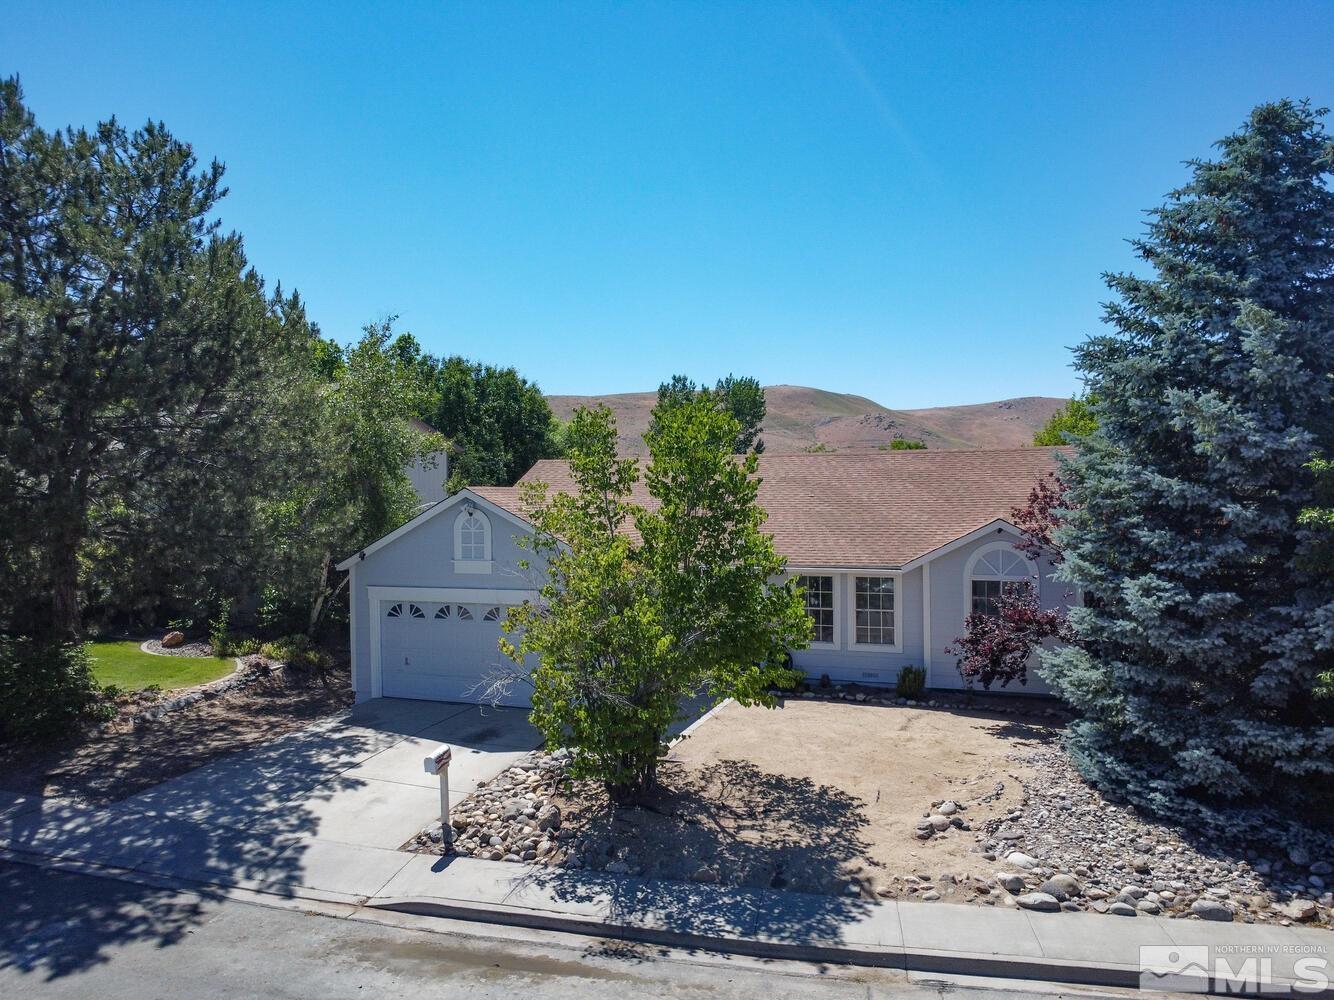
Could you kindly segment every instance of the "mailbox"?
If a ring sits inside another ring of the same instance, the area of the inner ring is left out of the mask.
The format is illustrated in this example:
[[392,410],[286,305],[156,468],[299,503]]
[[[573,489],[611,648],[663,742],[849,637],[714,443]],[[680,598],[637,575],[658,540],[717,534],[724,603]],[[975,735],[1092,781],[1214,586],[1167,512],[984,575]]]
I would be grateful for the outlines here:
[[423,765],[425,773],[432,774],[440,774],[446,770],[451,761],[452,755],[451,747],[442,744],[432,754],[424,758]]

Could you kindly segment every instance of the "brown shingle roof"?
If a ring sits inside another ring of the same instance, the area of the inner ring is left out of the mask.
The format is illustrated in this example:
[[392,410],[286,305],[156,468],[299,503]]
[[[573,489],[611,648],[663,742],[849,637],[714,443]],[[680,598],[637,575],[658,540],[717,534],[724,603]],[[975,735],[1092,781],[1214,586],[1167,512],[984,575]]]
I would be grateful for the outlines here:
[[[759,464],[760,486],[759,499],[769,516],[765,529],[773,534],[778,551],[797,567],[899,567],[999,518],[1009,520],[1012,508],[1023,505],[1038,479],[1057,468],[1058,448],[832,453],[761,456]],[[554,491],[571,491],[574,487],[566,462],[542,459],[519,482],[545,481]],[[474,492],[519,516],[524,516],[518,487],[473,487]],[[642,480],[635,485],[633,501],[650,507],[652,503]]]

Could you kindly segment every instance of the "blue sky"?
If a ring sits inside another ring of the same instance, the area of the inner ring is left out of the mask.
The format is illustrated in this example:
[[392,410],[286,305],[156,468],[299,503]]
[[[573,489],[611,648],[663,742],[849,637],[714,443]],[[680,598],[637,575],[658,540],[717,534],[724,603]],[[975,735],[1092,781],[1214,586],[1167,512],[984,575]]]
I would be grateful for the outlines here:
[[324,332],[346,342],[366,322],[392,313],[431,350],[516,366],[552,393],[648,390],[678,370],[708,381],[729,371],[865,395],[892,407],[920,407],[1074,391],[1068,348],[1099,327],[1102,272],[1132,265],[1125,240],[1141,231],[1142,213],[1185,177],[1181,162],[1237,126],[1253,103],[1290,95],[1334,105],[1334,4],[811,4],[807,3],[425,4],[380,12],[370,4],[16,4],[0,0],[0,73],[17,72],[43,125],[157,119],[228,168],[223,224],[244,233],[251,259],[266,278],[300,290]]

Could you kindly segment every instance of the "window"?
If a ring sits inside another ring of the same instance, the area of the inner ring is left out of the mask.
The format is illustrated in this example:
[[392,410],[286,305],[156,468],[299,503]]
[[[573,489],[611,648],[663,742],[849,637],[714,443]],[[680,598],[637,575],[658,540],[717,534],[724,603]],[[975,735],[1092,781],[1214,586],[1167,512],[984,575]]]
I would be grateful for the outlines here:
[[895,598],[893,577],[857,577],[855,583],[855,643],[861,645],[895,645]]
[[387,618],[398,618],[402,616],[403,612],[403,605],[400,603],[390,607],[386,615]]
[[1019,581],[1012,581],[973,579],[971,583],[971,611],[996,618],[999,614],[998,603],[1002,593],[1014,593],[1023,583]]
[[440,620],[449,619],[451,616],[451,606],[447,605],[443,605],[434,612],[434,619]]
[[495,622],[500,620],[500,607],[490,607],[485,613],[483,617],[483,621],[490,622]]
[[1002,595],[1012,593],[1021,587],[1033,583],[1035,575],[1032,565],[1014,549],[1012,541],[993,543],[977,551],[967,565],[969,612],[994,617],[998,614],[998,603]]
[[422,608],[414,604],[409,604],[409,613],[412,618],[417,619],[424,619],[426,616]]
[[466,607],[461,605],[457,607],[458,619],[462,621],[473,621],[473,616],[472,611]]
[[490,524],[486,516],[476,509],[470,509],[461,514],[456,522],[455,549],[455,560],[467,562],[487,562],[490,558]]
[[834,578],[830,576],[800,576],[797,581],[799,586],[803,588],[806,609],[814,624],[813,642],[833,644],[835,640],[834,615]]

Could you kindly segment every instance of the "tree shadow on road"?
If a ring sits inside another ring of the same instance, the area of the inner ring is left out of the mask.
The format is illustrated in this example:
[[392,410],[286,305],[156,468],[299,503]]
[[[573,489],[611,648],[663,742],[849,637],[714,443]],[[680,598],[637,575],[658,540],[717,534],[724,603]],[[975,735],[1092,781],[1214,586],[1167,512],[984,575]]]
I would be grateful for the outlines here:
[[170,948],[206,917],[206,903],[118,878],[180,880],[205,892],[238,886],[292,898],[310,884],[312,858],[332,819],[360,822],[357,811],[382,805],[379,785],[345,773],[350,766],[402,740],[401,725],[355,717],[332,718],[250,748],[107,806],[0,793],[0,845],[35,859],[53,859],[107,876],[95,880],[96,892],[70,888],[82,880],[48,869],[6,865],[0,883],[6,913],[0,924],[0,967],[56,979],[110,960],[118,949],[145,940]]

